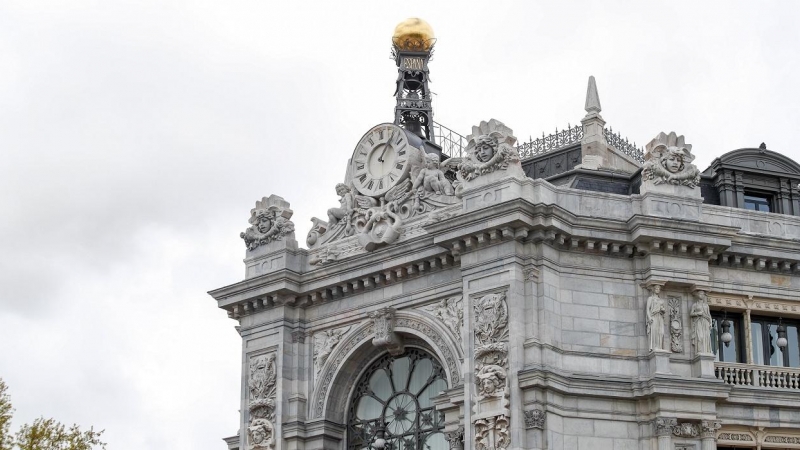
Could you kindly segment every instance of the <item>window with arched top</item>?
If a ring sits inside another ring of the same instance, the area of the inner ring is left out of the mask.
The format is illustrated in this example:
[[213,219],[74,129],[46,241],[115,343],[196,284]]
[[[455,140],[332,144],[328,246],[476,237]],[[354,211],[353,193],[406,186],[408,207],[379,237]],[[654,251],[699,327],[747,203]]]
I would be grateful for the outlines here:
[[432,399],[447,388],[445,372],[440,363],[427,352],[421,349],[407,347],[403,354],[396,356],[387,354],[379,358],[368,367],[356,384],[348,412],[347,450],[372,450],[376,439],[385,439],[384,450],[448,450],[448,446],[443,433],[444,415],[436,409]]

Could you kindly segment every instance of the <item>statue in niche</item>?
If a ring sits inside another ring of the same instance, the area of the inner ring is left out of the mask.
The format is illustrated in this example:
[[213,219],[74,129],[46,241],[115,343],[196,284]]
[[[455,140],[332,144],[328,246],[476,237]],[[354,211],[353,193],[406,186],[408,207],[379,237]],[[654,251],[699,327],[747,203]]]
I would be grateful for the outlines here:
[[440,168],[440,161],[438,155],[431,153],[425,153],[425,167],[421,169],[412,186],[412,189],[425,194],[448,195],[453,195],[454,191],[450,181],[445,178],[445,174]]
[[666,309],[664,301],[660,296],[661,285],[653,285],[651,294],[648,298],[646,307],[647,321],[647,332],[649,339],[649,350],[663,350],[664,332],[665,319]]
[[294,226],[293,222],[289,220],[293,213],[291,209],[287,208],[283,208],[276,204],[268,205],[270,203],[278,203],[282,202],[288,205],[284,200],[276,196],[272,196],[256,202],[256,208],[251,210],[251,216],[248,222],[252,225],[239,235],[245,242],[248,250],[254,250],[258,247],[280,239],[284,236],[294,232]]
[[354,197],[349,187],[343,183],[338,183],[336,186],[336,192],[340,197],[339,201],[340,203],[340,208],[330,208],[327,212],[329,220],[329,228],[336,226],[340,220],[345,220],[345,228],[348,230],[352,229],[351,218],[355,206]]
[[691,144],[685,144],[684,136],[677,136],[674,131],[668,135],[662,132],[648,144],[643,167],[642,180],[647,181],[652,180],[655,185],[664,183],[676,185],[681,185],[693,188],[700,184],[700,172],[695,165],[691,164],[695,157],[691,152]]
[[473,128],[466,150],[469,157],[458,165],[458,176],[465,181],[471,181],[481,175],[493,172],[497,170],[506,170],[511,163],[518,163],[520,159],[517,150],[512,146],[516,141],[511,129],[495,119],[492,119],[488,122],[482,121],[479,126]]
[[697,300],[692,307],[690,314],[692,322],[692,342],[697,353],[703,353],[710,354],[712,353],[710,337],[711,324],[712,320],[705,291],[699,290],[696,295]]

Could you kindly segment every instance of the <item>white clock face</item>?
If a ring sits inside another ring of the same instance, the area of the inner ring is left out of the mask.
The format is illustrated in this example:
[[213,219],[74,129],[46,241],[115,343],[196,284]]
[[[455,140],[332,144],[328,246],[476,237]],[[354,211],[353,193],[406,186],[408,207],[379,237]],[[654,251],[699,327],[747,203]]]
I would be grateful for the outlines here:
[[356,147],[352,160],[353,183],[357,190],[364,195],[379,196],[385,193],[405,177],[409,170],[409,153],[411,149],[409,145],[404,131],[398,126],[391,124],[383,124],[375,127],[364,136]]

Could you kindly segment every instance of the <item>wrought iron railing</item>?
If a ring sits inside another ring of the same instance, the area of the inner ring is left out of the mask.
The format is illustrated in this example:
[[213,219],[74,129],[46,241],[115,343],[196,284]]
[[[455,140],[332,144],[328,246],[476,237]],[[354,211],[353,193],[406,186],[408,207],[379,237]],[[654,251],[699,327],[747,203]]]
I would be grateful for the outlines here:
[[568,125],[567,129],[561,130],[556,129],[555,133],[548,135],[542,134],[541,138],[534,139],[530,138],[528,142],[521,143],[516,147],[521,159],[529,158],[544,153],[563,148],[573,144],[578,143],[582,140],[584,134],[582,125],[572,126]]
[[644,151],[636,146],[635,142],[631,144],[626,137],[623,139],[619,133],[614,133],[610,127],[608,128],[604,128],[603,132],[607,143],[608,144],[624,154],[629,156],[641,164],[644,163]]
[[759,387],[763,388],[785,390],[800,390],[800,369],[796,368],[779,367],[771,366],[758,366],[734,363],[715,362],[715,376],[727,384],[733,385]]
[[[516,146],[521,159],[525,159],[580,143],[584,136],[583,125],[569,126],[562,130],[555,129],[555,133],[548,135],[542,134],[541,138],[534,139],[530,138],[528,142],[523,142]],[[442,148],[443,153],[451,157],[464,157],[463,152],[467,145],[467,138],[438,122],[434,122],[434,133],[437,142]],[[603,130],[606,142],[617,150],[629,156],[640,164],[644,163],[644,151],[626,138],[615,132],[609,127]]]
[[453,130],[435,121],[433,123],[434,131],[434,135],[436,138],[436,143],[442,148],[442,152],[450,157],[462,157],[463,148],[466,148],[467,142],[466,138]]

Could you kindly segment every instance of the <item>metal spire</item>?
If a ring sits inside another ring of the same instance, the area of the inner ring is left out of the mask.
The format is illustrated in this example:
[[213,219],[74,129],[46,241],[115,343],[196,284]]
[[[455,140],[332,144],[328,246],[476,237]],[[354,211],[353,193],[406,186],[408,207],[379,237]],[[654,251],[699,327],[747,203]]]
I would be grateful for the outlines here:
[[601,112],[601,107],[598,93],[596,83],[594,76],[589,77],[585,104],[585,108],[587,115],[598,114]]

